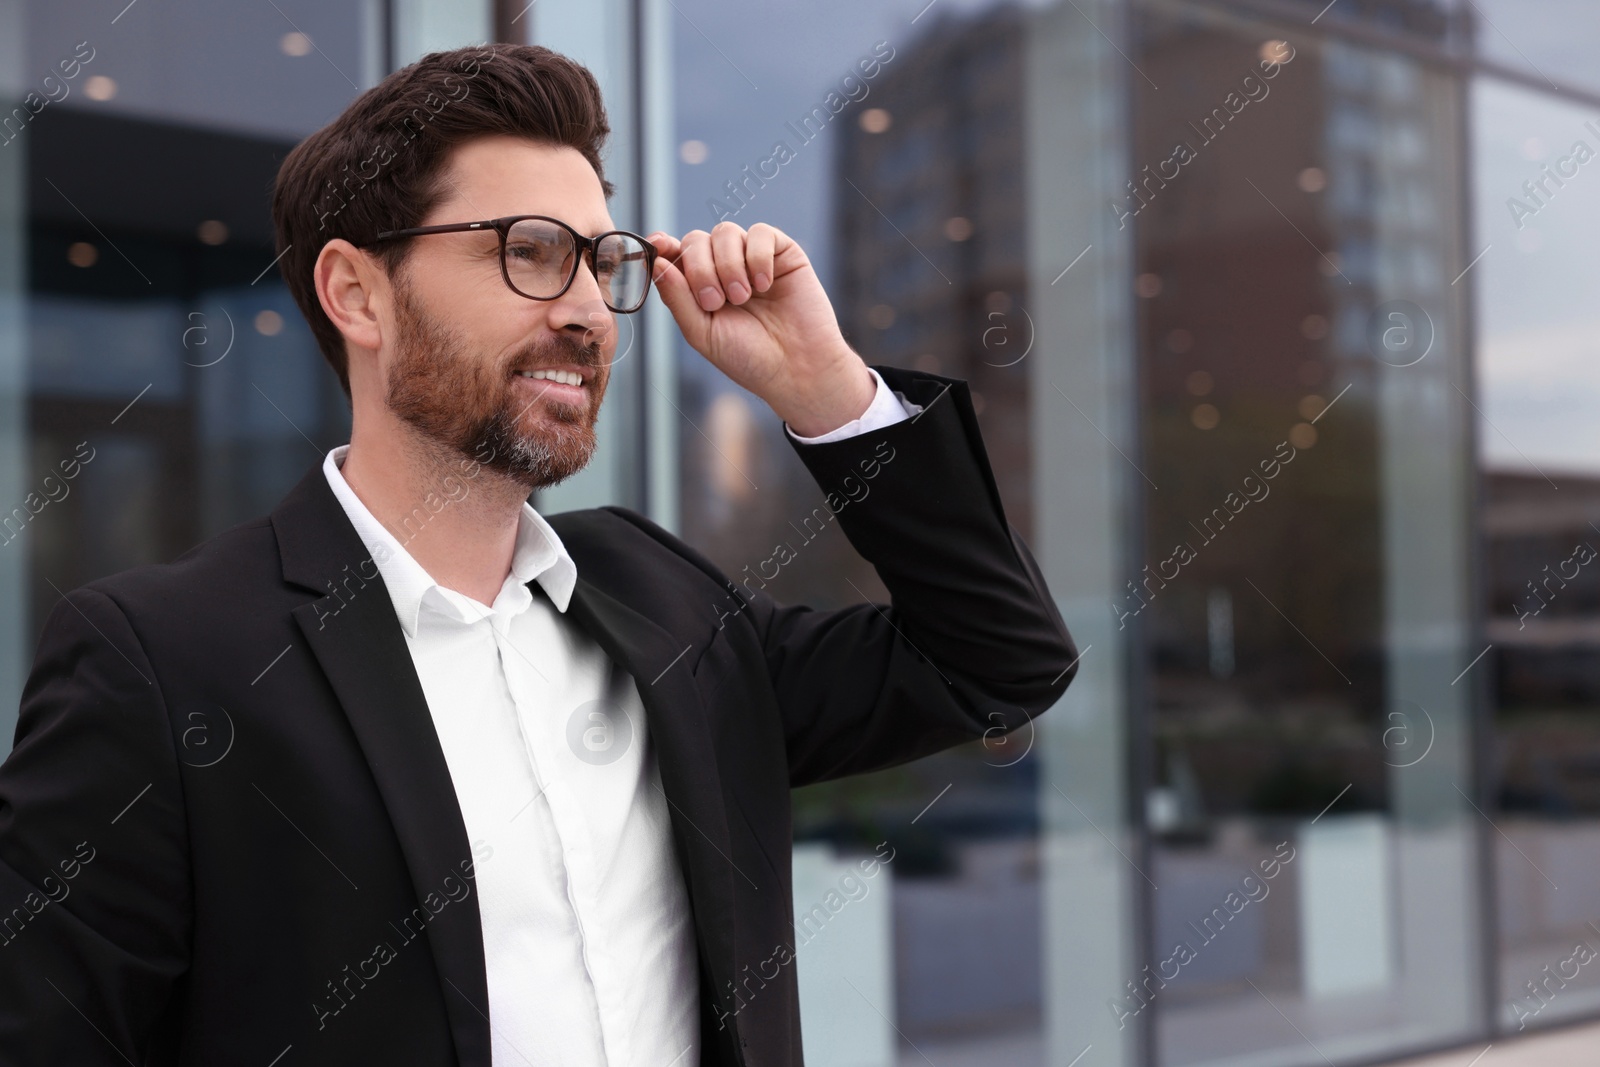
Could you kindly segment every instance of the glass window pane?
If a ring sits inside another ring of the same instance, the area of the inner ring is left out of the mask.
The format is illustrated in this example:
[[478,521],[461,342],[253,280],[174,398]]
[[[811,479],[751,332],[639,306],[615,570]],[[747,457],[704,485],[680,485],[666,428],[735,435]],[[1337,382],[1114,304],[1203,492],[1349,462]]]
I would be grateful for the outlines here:
[[[378,75],[379,43],[376,3],[314,4],[293,0],[247,9],[186,0],[175,4],[134,3],[86,22],[81,8],[40,2],[6,6],[25,55],[1,132],[0,194],[20,224],[0,235],[0,245],[24,267],[1,351],[18,376],[18,418],[3,420],[4,455],[16,458],[4,548],[18,568],[0,576],[11,617],[0,629],[4,688],[15,697],[39,627],[64,590],[138,564],[169,560],[204,538],[268,511],[325,451],[348,438],[347,404],[277,272],[268,197],[280,162],[297,141],[329,120]],[[9,746],[15,700],[0,712],[0,732]]]
[[1509,1033],[1600,1011],[1600,978],[1572,961],[1577,946],[1600,944],[1590,921],[1600,920],[1600,890],[1592,869],[1600,839],[1600,794],[1594,787],[1600,759],[1600,682],[1593,669],[1596,641],[1593,620],[1600,607],[1600,569],[1594,564],[1600,533],[1600,448],[1592,428],[1600,397],[1594,340],[1600,327],[1592,295],[1599,278],[1589,237],[1600,222],[1600,200],[1586,188],[1586,161],[1600,146],[1592,109],[1524,89],[1483,82],[1474,95],[1478,227],[1490,249],[1480,265],[1479,458],[1483,468],[1484,506],[1478,522],[1484,544],[1489,682],[1494,732],[1488,771],[1499,831],[1493,839],[1500,975],[1497,993],[1497,1020]]
[[[1124,748],[1119,640],[1105,606],[1120,553],[1121,517],[1099,501],[1119,497],[1124,461],[1098,425],[1128,441],[1101,397],[1127,398],[1125,324],[1078,331],[1079,345],[1045,345],[1042,330],[1086,308],[1125,303],[1114,221],[1075,178],[1104,170],[1105,155],[1052,155],[1103,119],[1122,97],[1121,58],[1069,7],[904,2],[769,8],[755,21],[738,4],[703,0],[677,5],[679,229],[769,221],[800,241],[829,291],[847,337],[868,361],[965,379],[1008,518],[1032,545],[1052,582],[1072,591],[1061,607],[1080,642],[1095,645],[1060,721],[874,775],[799,790],[795,796],[795,913],[808,913],[831,865],[888,841],[898,856],[873,887],[877,907],[841,913],[856,953],[797,929],[806,1054],[819,1062],[1070,1063],[1090,1042],[1115,1059],[1122,1039],[1101,1006],[1120,986],[1132,935],[1134,870],[1120,755]],[[830,607],[886,595],[871,568],[854,554],[767,408],[685,349],[682,368],[683,533],[731,575],[786,601]],[[1059,90],[1089,105],[1083,112],[1033,104],[1042,78],[1071,77]],[[1034,240],[1040,229],[1071,231],[1071,251]],[[1070,263],[1073,283],[1049,290]]]
[[1465,291],[1450,284],[1467,261],[1459,78],[1400,53],[1317,39],[1266,22],[1175,13],[1175,5],[1150,5],[1135,20],[1133,180],[1110,208],[1135,228],[1140,365],[1145,556],[1115,608],[1145,639],[1152,721],[1147,802],[1153,857],[1148,967],[1117,1006],[1132,1016],[1154,1007],[1156,1060],[1164,1064],[1344,1062],[1467,1037],[1477,1027],[1477,817],[1470,803],[1470,689],[1451,686],[1468,652],[1470,470],[1464,384]]
[[1473,0],[1458,0],[1457,6],[1470,9],[1475,21],[1474,40],[1478,56],[1522,74],[1541,87],[1568,86],[1593,93],[1600,89],[1600,81],[1588,45],[1600,29],[1600,10],[1585,0]]

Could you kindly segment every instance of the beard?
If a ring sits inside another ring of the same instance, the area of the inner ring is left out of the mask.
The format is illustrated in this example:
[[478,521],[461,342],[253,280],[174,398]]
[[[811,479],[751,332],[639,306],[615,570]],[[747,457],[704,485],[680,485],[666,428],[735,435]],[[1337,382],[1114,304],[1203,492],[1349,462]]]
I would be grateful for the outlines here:
[[[419,308],[407,283],[398,278],[394,287],[397,330],[396,358],[386,381],[386,405],[430,441],[533,490],[555,485],[581,470],[592,456],[597,443],[594,427],[609,374],[601,344],[585,344],[566,334],[556,335],[498,362],[475,358],[466,339]],[[517,372],[564,364],[595,368],[586,388],[591,397],[586,408],[539,395],[523,401],[516,386]]]

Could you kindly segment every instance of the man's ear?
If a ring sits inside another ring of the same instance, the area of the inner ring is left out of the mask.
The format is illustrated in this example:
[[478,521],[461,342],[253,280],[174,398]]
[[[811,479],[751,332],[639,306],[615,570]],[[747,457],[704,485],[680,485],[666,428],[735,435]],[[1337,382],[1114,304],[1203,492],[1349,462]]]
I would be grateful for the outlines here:
[[314,267],[314,282],[319,301],[325,313],[349,344],[355,347],[375,351],[380,347],[383,334],[377,308],[386,300],[388,291],[387,276],[371,258],[346,240],[334,239],[323,246]]

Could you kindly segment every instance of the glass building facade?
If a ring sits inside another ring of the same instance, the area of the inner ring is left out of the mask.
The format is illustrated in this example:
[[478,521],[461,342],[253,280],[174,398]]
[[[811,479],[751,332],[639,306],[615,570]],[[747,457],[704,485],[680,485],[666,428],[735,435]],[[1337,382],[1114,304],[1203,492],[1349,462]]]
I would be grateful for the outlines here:
[[[269,508],[349,430],[346,403],[276,272],[267,196],[282,156],[387,72],[430,50],[493,39],[545,43],[591,66],[608,96],[616,223],[645,232],[769,221],[799,240],[817,266],[851,342],[868,360],[968,379],[1006,513],[1033,547],[1083,654],[1076,684],[1037,726],[893,770],[796,792],[795,904],[807,1058],[822,1065],[977,1064],[1262,1067],[1369,1063],[1599,1016],[1600,846],[1600,441],[1587,427],[1600,407],[1593,234],[1600,224],[1600,82],[1582,44],[1600,30],[1600,11],[1579,0],[827,0],[799,6],[710,0],[284,0],[245,10],[211,0],[73,6],[0,0],[0,732],[8,737],[40,624],[64,591],[108,572],[163,559]],[[546,512],[613,502],[639,509],[781,599],[834,607],[885,593],[836,527],[811,521],[821,500],[768,410],[689,351],[658,304],[626,321],[594,465],[535,501]],[[896,858],[841,899],[841,871],[883,841]]]

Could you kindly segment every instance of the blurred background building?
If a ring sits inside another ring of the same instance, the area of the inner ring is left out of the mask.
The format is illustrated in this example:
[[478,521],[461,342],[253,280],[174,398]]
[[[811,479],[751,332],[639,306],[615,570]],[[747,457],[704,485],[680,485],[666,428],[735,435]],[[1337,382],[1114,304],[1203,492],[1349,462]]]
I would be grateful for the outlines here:
[[[709,0],[282,0],[241,7],[203,0],[66,5],[0,0],[0,731],[7,739],[39,626],[63,591],[108,572],[161,559],[265,510],[348,431],[348,409],[275,269],[267,193],[283,154],[389,71],[432,49],[494,39],[547,43],[594,68],[612,111],[613,217],[643,232],[771,221],[803,243],[829,289],[848,338],[868,359],[967,379],[1008,516],[1034,548],[1083,653],[1078,682],[1036,729],[796,795],[795,899],[808,1060],[826,1065],[1346,1066],[1509,1037],[1599,1015],[1600,796],[1600,316],[1589,236],[1600,227],[1600,77],[1585,46],[1600,33],[1600,10],[1582,0],[827,0],[800,5]],[[772,593],[829,607],[885,592],[834,525],[805,524],[822,502],[766,408],[702,363],[655,306],[627,321],[595,465],[537,500],[544,511],[620,502],[673,527],[733,575],[785,554]],[[896,857],[834,908],[846,864],[885,843]]]

